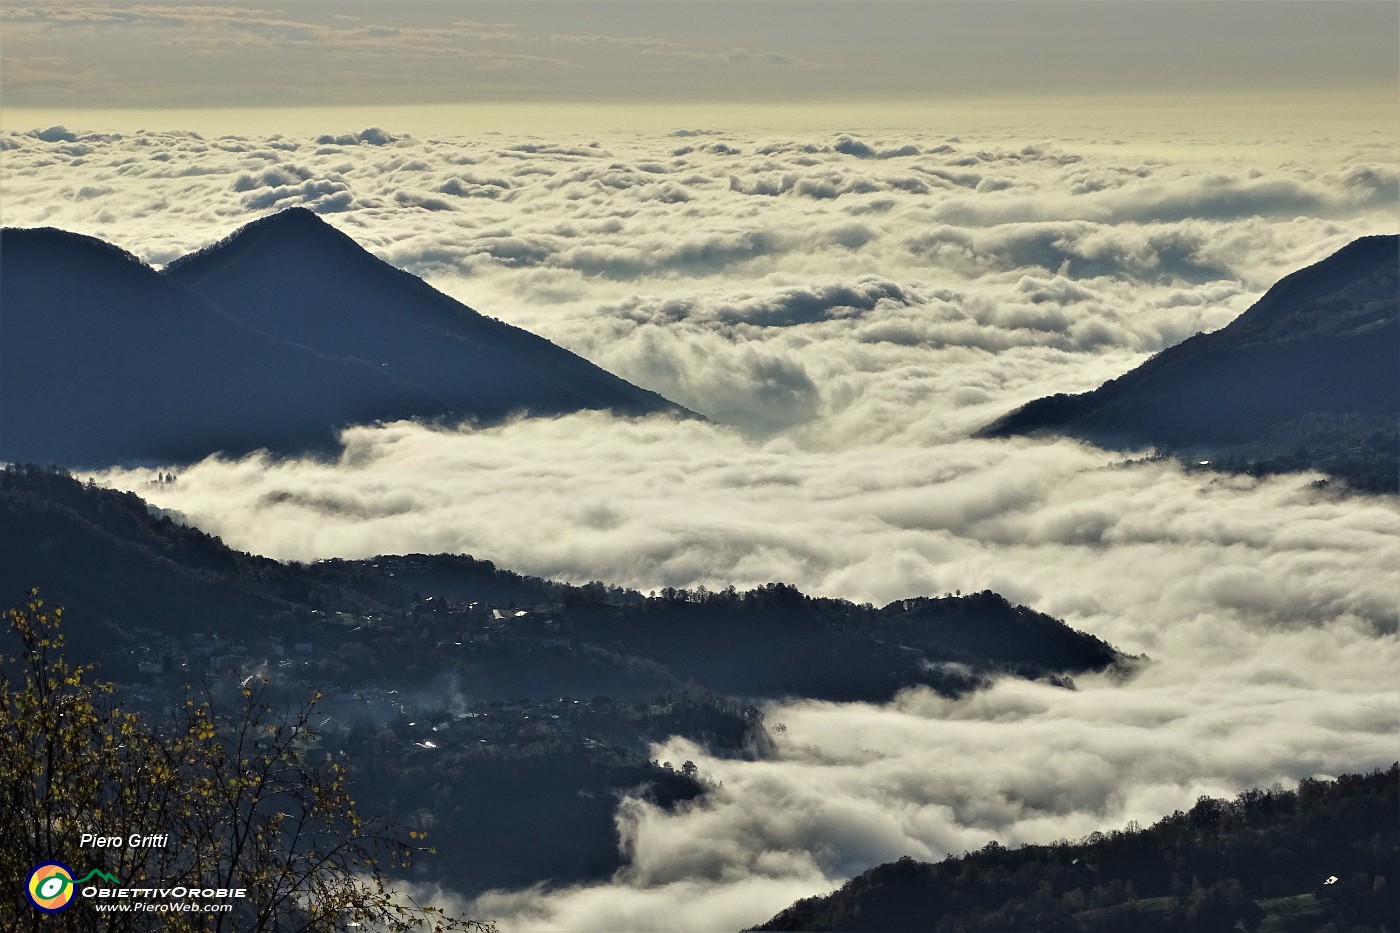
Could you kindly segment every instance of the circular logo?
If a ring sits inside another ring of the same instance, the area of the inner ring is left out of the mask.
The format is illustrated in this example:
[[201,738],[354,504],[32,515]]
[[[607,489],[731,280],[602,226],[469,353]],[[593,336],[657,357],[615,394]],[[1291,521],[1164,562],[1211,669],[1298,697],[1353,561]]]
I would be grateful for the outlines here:
[[57,862],[46,862],[35,867],[26,880],[26,891],[28,898],[35,908],[45,913],[56,913],[68,908],[75,894],[72,871],[68,866]]

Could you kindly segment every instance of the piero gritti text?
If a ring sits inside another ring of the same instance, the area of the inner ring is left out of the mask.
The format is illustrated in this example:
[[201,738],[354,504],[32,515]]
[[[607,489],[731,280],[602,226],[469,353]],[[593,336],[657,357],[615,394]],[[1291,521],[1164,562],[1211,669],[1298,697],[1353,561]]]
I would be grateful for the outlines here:
[[133,848],[148,849],[168,847],[170,833],[155,833],[151,834],[133,833],[125,836],[117,835],[102,835],[90,833],[80,834],[79,848]]

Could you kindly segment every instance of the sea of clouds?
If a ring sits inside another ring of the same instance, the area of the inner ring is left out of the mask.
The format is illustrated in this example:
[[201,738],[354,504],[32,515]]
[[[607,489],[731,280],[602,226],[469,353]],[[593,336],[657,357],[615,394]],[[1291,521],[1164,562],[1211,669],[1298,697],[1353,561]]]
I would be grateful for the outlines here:
[[958,702],[915,690],[886,705],[773,704],[780,758],[757,763],[716,760],[679,738],[655,750],[660,759],[693,760],[723,787],[675,814],[627,799],[617,817],[629,865],[607,884],[490,894],[464,909],[525,930],[736,930],[884,860],[1070,837],[1152,819],[1211,794],[1382,765],[1396,757],[1400,519],[1394,498],[1338,495],[1299,475],[1252,481],[1067,441],[970,440],[974,430],[1034,396],[1089,388],[1196,332],[1224,326],[1278,279],[1362,235],[1399,229],[1396,170],[1388,136],[1223,146],[1186,134],[1122,143],[1086,132],[1053,140],[974,132],[758,134],[699,129],[572,138],[438,138],[375,129],[299,136],[209,138],[187,133],[91,133],[59,127],[2,135],[6,225],[52,225],[103,237],[159,265],[280,207],[308,206],[376,254],[486,313],[535,331],[712,420],[616,419],[599,412],[481,427],[431,428],[409,423],[350,428],[338,459],[274,461],[261,456],[178,466],[179,483],[148,487],[146,470],[108,470],[101,481],[137,491],[237,547],[292,560],[411,551],[470,553],[522,572],[642,588],[792,582],[810,593],[873,601],[991,589],[1153,659],[1133,680],[1085,677],[1076,692],[1010,680]]

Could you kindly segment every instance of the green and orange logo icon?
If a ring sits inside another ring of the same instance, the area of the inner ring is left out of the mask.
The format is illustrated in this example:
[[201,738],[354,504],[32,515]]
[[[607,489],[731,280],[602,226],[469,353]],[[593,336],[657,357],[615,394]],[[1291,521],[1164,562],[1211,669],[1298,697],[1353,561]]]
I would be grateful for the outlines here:
[[46,862],[39,865],[32,870],[26,882],[26,893],[33,906],[40,911],[48,913],[56,913],[66,909],[74,898],[75,888],[72,871],[68,866],[57,862]]
[[113,884],[120,884],[115,877],[96,869],[89,872],[83,879],[74,880],[72,869],[60,862],[45,862],[35,867],[26,879],[25,888],[29,900],[37,910],[47,913],[57,913],[70,906],[78,886],[96,877]]

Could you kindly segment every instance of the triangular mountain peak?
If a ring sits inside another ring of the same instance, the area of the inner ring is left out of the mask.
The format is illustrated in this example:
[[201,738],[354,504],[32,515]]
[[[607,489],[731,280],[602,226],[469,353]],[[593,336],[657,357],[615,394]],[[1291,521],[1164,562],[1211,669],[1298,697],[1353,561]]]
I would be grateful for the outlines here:
[[339,239],[345,236],[317,213],[305,207],[291,207],[276,212],[249,223],[234,233],[233,237],[244,236],[270,232],[274,233],[293,232],[300,236],[321,234]]
[[584,409],[607,409],[626,414],[684,410],[655,394],[632,385],[540,337],[483,315],[373,255],[351,238],[306,209],[295,208],[253,221],[222,241],[168,266],[165,275],[255,330],[334,358],[360,360],[394,377],[430,391],[462,415],[490,421],[517,413],[551,415]]
[[304,207],[291,207],[258,219],[241,227],[223,239],[174,261],[165,268],[166,273],[186,284],[201,278],[216,266],[247,258],[260,263],[280,254],[287,262],[298,263],[327,258],[326,251],[340,251],[340,258],[345,259],[354,254],[361,254],[365,259],[378,261],[349,236],[337,229],[314,212]]

